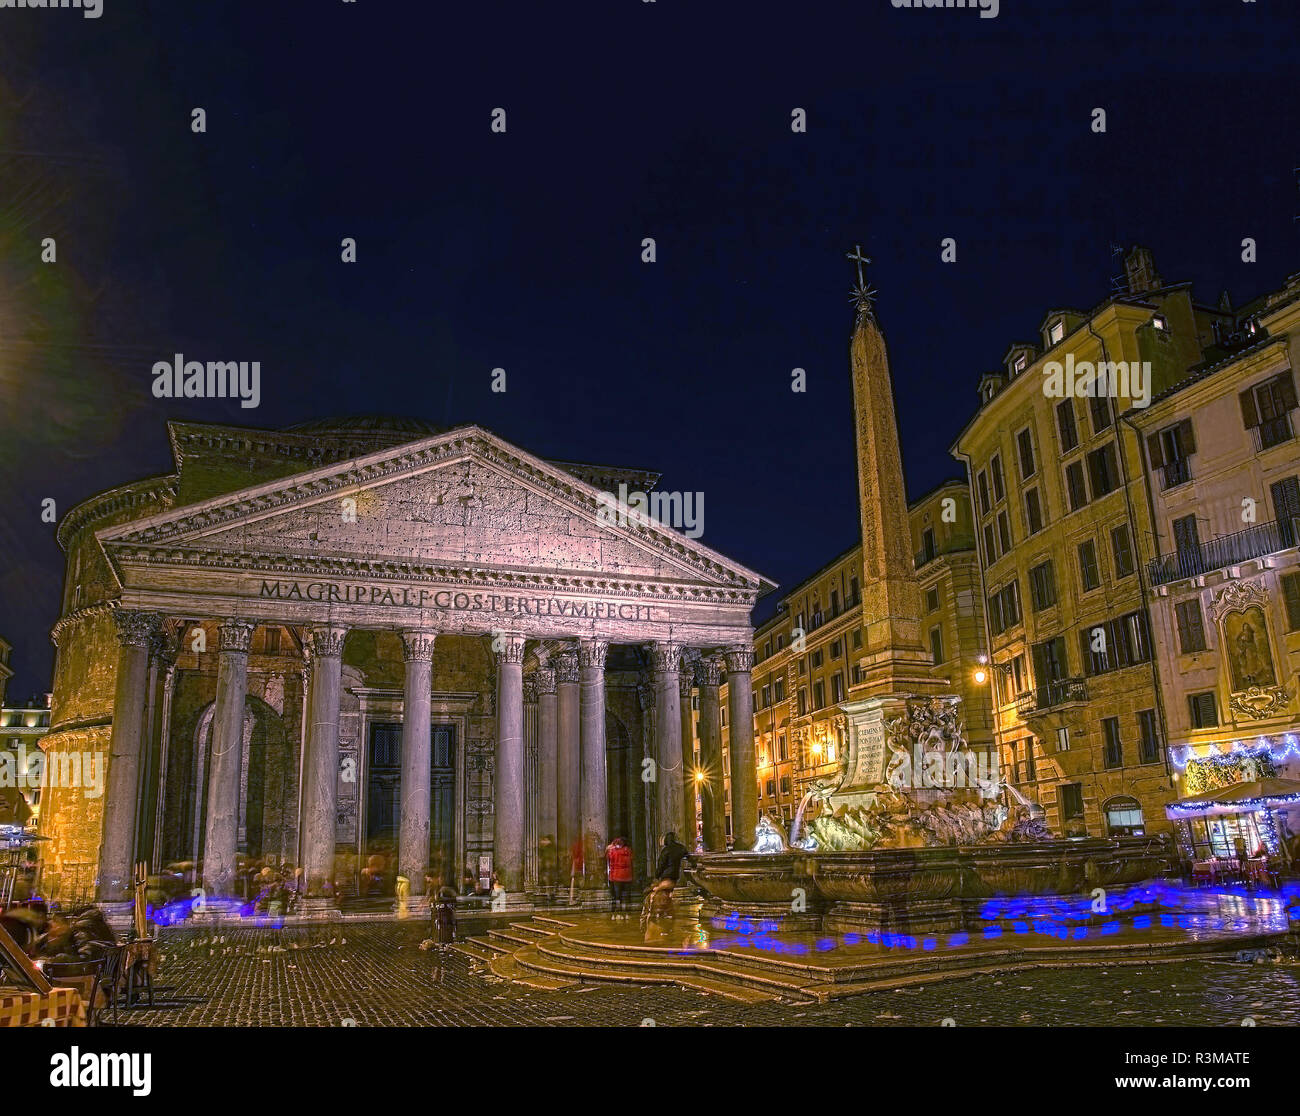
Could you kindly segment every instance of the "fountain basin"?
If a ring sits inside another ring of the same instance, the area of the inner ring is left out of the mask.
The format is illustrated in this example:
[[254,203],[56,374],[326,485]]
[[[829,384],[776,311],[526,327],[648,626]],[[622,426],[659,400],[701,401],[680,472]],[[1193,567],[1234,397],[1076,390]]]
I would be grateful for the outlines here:
[[[1161,837],[1120,837],[943,847],[899,848],[823,853],[793,850],[777,854],[700,854],[694,876],[705,898],[700,917],[716,917],[733,913],[778,924],[785,929],[805,929],[812,925],[829,930],[975,930],[985,926],[980,914],[986,900],[995,897],[1051,897],[1064,902],[1102,888],[1133,885],[1172,873],[1176,864],[1171,841]],[[803,897],[792,906],[792,895]]]

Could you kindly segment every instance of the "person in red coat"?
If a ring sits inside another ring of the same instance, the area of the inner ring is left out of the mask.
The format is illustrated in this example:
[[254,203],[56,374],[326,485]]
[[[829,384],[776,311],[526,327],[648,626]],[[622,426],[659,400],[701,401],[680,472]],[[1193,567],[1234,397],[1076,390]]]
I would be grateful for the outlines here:
[[616,917],[625,917],[626,903],[633,878],[633,851],[622,836],[617,836],[605,849],[608,881],[612,899],[612,908]]

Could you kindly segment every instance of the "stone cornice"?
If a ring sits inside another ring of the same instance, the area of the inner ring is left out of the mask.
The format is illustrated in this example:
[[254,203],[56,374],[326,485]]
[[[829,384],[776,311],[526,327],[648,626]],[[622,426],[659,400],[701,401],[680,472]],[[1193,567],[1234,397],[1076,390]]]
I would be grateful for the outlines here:
[[103,492],[73,507],[63,518],[56,529],[56,542],[65,552],[72,536],[89,524],[112,515],[120,511],[147,503],[163,503],[170,506],[178,495],[179,477],[172,475],[149,478]]
[[102,600],[75,610],[60,618],[53,626],[50,634],[52,643],[57,647],[62,636],[68,629],[79,624],[83,621],[114,612],[118,603],[114,600]]
[[388,560],[321,556],[253,555],[183,546],[110,544],[117,561],[154,566],[180,565],[208,569],[224,569],[283,575],[289,580],[315,576],[361,580],[391,578],[452,586],[491,586],[542,593],[554,591],[615,595],[685,603],[754,605],[758,588],[731,588],[658,580],[636,581],[589,573],[534,572]]
[[[596,518],[603,511],[599,490],[558,468],[518,450],[480,428],[471,426],[362,457],[325,465],[294,477],[282,478],[100,533],[111,560],[134,547],[180,543],[187,536],[238,523],[242,519],[290,508],[363,485],[412,474],[474,456],[528,486],[548,492]],[[629,512],[626,523],[607,527],[677,566],[746,595],[755,595],[768,584],[759,575],[731,563],[707,548],[635,512]]]

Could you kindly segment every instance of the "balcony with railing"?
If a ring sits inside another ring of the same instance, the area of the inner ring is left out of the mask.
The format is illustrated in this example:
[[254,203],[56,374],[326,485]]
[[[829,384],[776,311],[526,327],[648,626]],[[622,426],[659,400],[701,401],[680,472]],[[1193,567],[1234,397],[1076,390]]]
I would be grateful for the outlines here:
[[1291,412],[1287,411],[1273,418],[1264,420],[1253,428],[1256,450],[1264,450],[1291,440],[1295,436],[1291,418]]
[[1162,468],[1162,492],[1187,483],[1192,479],[1189,460],[1185,458],[1175,458],[1165,462]]
[[1019,716],[1024,717],[1051,712],[1064,707],[1088,702],[1086,679],[1079,677],[1049,681],[1016,696],[1016,706]]
[[1296,546],[1297,530],[1300,520],[1288,518],[1256,525],[1245,530],[1212,539],[1194,546],[1181,548],[1172,554],[1153,559],[1148,564],[1148,573],[1152,585],[1159,585],[1204,574],[1269,554],[1283,551]]

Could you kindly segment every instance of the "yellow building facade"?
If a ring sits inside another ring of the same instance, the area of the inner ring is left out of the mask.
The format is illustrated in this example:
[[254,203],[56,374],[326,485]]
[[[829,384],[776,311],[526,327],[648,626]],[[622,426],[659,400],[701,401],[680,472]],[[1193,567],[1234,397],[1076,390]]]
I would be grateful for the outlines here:
[[1100,836],[1166,829],[1163,806],[1172,796],[1156,649],[1141,563],[1152,528],[1137,431],[1119,416],[1178,382],[1200,361],[1232,314],[1195,303],[1188,284],[1164,285],[1147,250],[1136,248],[1126,261],[1128,289],[1089,311],[1052,310],[1042,322],[1039,341],[1011,345],[1001,370],[981,378],[979,410],[957,439],[952,452],[967,465],[983,578],[993,671],[994,732],[1004,777],[1019,795],[1044,807],[1050,828],[1062,835]]
[[[1175,799],[1202,791],[1216,766],[1239,766],[1244,755],[1260,778],[1274,773],[1293,778],[1300,774],[1300,698],[1297,691],[1300,651],[1300,435],[1294,367],[1300,345],[1300,275],[1225,330],[1207,359],[1147,407],[1126,416],[1143,439],[1146,496],[1153,510],[1154,530],[1146,564],[1151,614],[1166,715]],[[1187,850],[1198,858],[1232,855],[1235,818],[1214,820],[1207,836],[1220,847]]]

